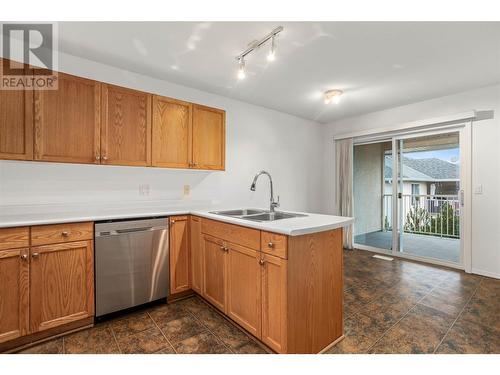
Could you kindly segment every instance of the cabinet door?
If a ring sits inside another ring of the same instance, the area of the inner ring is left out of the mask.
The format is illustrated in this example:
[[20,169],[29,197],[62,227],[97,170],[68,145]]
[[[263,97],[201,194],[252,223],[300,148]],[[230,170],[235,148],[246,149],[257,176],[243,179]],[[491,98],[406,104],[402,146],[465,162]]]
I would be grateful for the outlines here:
[[58,73],[58,90],[37,90],[34,95],[35,121],[35,134],[34,138],[35,160],[80,163],[99,163],[100,157],[100,83],[90,80]]
[[219,309],[224,312],[226,304],[226,252],[222,240],[207,235],[203,235],[203,273],[204,277],[203,286],[203,291],[202,295],[215,306]]
[[170,293],[173,294],[189,290],[190,288],[190,260],[189,253],[188,220],[187,216],[175,216],[170,218]]
[[225,111],[193,104],[193,152],[193,167],[199,169],[224,170],[225,166]]
[[227,303],[226,314],[256,337],[261,337],[261,305],[262,301],[261,292],[261,277],[260,252],[247,248],[233,244],[228,244],[227,263]]
[[32,333],[40,331],[92,316],[94,311],[93,241],[74,242],[35,247],[31,248],[30,319]]
[[[29,89],[25,90],[0,90],[0,159],[32,160],[33,156],[33,91]],[[0,59],[0,64],[9,62]]]
[[265,254],[262,254],[263,263],[262,268],[262,341],[270,347],[279,353],[285,353],[287,349],[286,347],[287,333],[287,293],[287,261],[278,257]]
[[202,250],[201,223],[201,218],[194,216],[190,216],[189,233],[190,231],[190,238],[191,272],[191,285],[192,289],[198,293],[202,294],[202,269],[203,265]]
[[151,94],[115,86],[104,84],[102,86],[102,114],[101,137],[101,163],[104,164],[137,166],[146,166],[151,165]]
[[16,249],[12,250],[4,250],[0,251],[0,343],[28,334],[29,328],[29,264],[28,249]]
[[192,106],[190,103],[168,98],[157,96],[153,96],[153,113],[152,165],[159,167],[188,168],[191,166],[191,156]]

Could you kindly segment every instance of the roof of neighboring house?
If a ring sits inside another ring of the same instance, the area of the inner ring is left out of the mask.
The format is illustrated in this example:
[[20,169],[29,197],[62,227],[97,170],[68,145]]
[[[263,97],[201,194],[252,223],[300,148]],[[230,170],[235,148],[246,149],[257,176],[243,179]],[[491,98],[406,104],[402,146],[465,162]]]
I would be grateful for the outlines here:
[[[441,159],[435,158],[416,159],[405,157],[403,157],[403,180],[414,181],[459,181],[459,165],[451,163]],[[392,179],[392,156],[386,156],[385,161],[384,176],[386,180]]]

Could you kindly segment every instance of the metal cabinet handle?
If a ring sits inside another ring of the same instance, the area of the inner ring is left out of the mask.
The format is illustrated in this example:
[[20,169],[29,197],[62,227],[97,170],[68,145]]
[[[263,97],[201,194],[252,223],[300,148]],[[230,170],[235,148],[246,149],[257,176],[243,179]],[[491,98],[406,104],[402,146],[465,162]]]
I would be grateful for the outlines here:
[[264,265],[265,263],[264,259],[260,259],[259,262],[260,265]]
[[272,242],[268,242],[268,244],[267,244],[269,248],[273,248],[274,247],[274,243]]
[[108,160],[108,157],[107,156],[103,156],[102,158],[104,161]]
[[99,161],[101,159],[100,155],[96,155],[95,158],[96,161]]
[[36,253],[32,253],[32,258],[37,258],[39,255],[39,253],[35,252]]
[[69,236],[69,232],[67,231],[62,231],[61,234],[62,236],[67,237]]
[[27,254],[23,254],[19,257],[23,260],[27,260],[28,259],[28,255]]

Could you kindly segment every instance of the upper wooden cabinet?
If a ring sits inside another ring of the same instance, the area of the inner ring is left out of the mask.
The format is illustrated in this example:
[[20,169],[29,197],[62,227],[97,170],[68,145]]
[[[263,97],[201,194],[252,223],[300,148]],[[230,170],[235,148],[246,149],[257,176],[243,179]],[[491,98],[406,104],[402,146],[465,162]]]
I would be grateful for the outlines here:
[[102,112],[101,135],[101,146],[100,155],[102,164],[141,166],[151,165],[151,103],[152,95],[142,92],[115,86],[102,84]]
[[173,294],[183,292],[191,289],[190,276],[189,238],[189,222],[187,216],[174,216],[170,218],[170,293]]
[[152,165],[158,167],[188,168],[192,167],[192,104],[186,102],[154,95],[153,100],[153,118]]
[[157,96],[153,97],[153,120],[152,165],[162,167],[186,168],[216,170],[224,170],[225,166],[225,111],[168,98]]
[[[65,74],[57,73],[58,87],[53,90],[0,90],[0,159],[30,160],[75,163],[162,167],[219,170],[225,170],[225,111],[213,108]],[[26,68],[26,74],[39,74],[42,70]]]
[[[29,89],[25,90],[0,90],[0,159],[32,160],[33,156],[33,91]],[[0,65],[4,62],[0,59]]]
[[225,170],[225,111],[209,107],[193,104],[192,157],[193,167],[198,169],[221,170]]
[[34,138],[35,160],[80,163],[99,163],[100,155],[100,111],[101,83],[94,81],[61,73],[58,73],[58,90],[37,90],[34,95],[35,111],[35,127]]

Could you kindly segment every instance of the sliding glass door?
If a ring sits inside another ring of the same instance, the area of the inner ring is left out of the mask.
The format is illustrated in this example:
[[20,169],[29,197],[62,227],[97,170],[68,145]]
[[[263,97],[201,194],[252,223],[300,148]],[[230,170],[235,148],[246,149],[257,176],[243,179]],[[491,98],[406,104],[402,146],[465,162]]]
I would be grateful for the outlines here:
[[354,145],[353,175],[354,213],[356,219],[354,230],[354,240],[356,247],[402,256],[452,265],[461,265],[463,261],[461,241],[461,169],[460,130],[453,131],[403,135],[380,141]]

